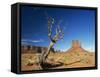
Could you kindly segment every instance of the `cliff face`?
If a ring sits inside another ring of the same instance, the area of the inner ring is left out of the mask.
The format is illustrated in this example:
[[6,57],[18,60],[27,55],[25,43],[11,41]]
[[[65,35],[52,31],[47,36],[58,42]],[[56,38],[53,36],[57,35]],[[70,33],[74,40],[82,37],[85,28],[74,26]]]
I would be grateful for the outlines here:
[[[43,51],[47,51],[47,47],[34,46],[27,45],[23,46],[25,45],[21,46],[21,52],[24,53],[32,52],[33,53],[41,53]],[[54,48],[52,48],[51,51],[54,52]]]
[[80,42],[77,40],[72,40],[72,48],[80,48],[81,46]]
[[72,43],[72,47],[67,51],[70,52],[77,52],[75,51],[80,52],[85,52],[86,50],[82,48],[82,47],[79,41],[77,40],[73,40]]
[[[22,46],[21,47],[21,52],[24,53],[32,52],[33,53],[41,53],[43,51],[47,51],[48,48],[46,47],[34,46],[28,45],[24,45]],[[71,48],[66,51],[67,52],[83,52],[87,50],[83,49],[79,41],[78,40],[74,40],[73,39]],[[52,52],[56,52],[53,47],[51,50]]]

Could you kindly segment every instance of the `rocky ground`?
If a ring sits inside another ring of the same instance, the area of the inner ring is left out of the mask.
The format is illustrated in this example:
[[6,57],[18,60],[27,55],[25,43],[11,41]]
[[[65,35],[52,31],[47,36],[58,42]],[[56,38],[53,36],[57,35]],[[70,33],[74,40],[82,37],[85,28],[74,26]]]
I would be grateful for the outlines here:
[[[70,68],[76,68],[80,67],[78,68],[83,67],[94,67],[95,65],[95,53],[86,51],[73,51],[71,50],[67,52],[50,53],[50,55],[48,57],[47,61],[50,65],[51,63],[51,67],[47,68],[50,69],[55,69]],[[43,70],[39,64],[39,58],[40,54],[38,53],[22,53],[21,58],[21,69],[22,71],[37,70]]]

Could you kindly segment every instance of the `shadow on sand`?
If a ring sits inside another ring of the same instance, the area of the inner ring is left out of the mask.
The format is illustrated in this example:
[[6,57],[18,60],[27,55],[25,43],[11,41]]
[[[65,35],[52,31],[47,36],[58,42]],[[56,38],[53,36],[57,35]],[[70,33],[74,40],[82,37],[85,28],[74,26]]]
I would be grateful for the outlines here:
[[60,62],[56,63],[50,63],[47,62],[39,64],[41,65],[42,69],[47,69],[54,68],[58,67],[63,66],[63,63]]

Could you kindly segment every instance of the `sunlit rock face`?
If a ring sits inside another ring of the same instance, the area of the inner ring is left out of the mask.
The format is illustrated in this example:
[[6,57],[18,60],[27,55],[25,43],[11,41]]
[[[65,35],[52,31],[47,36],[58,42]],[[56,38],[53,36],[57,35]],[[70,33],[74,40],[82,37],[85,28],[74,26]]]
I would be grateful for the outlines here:
[[80,42],[78,41],[80,40],[72,40],[72,44],[71,48],[66,51],[69,52],[77,52],[75,51],[79,52],[83,52],[87,51],[83,48],[82,47]]
[[77,40],[72,40],[72,48],[80,48],[81,46],[79,41]]

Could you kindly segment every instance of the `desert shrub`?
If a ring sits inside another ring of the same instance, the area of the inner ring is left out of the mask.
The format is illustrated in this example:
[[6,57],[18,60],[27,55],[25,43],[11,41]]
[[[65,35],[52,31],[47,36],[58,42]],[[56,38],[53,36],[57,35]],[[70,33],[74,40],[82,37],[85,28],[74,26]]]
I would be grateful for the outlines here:
[[77,57],[78,56],[81,54],[77,53]]
[[74,53],[78,56],[80,56],[79,52],[78,54],[79,51],[77,51]]
[[87,54],[85,54],[83,55],[87,56]]

